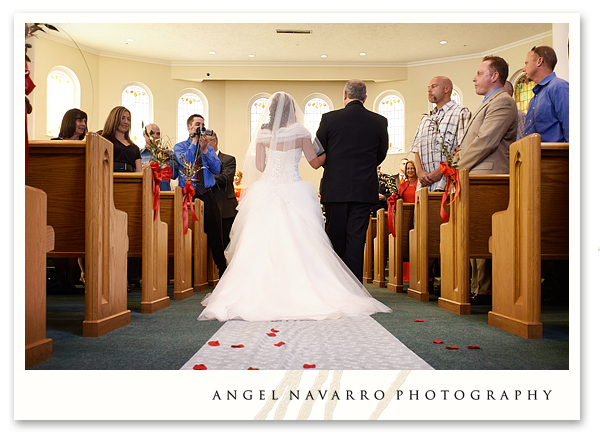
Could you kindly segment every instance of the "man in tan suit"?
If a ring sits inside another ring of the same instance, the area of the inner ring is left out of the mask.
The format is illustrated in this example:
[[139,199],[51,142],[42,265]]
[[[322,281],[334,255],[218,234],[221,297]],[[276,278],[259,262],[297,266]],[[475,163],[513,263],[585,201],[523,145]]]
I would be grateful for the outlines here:
[[[459,149],[457,165],[458,169],[468,168],[470,174],[509,174],[509,147],[516,139],[518,127],[518,116],[516,104],[506,91],[504,87],[508,74],[508,64],[500,57],[490,56],[483,59],[473,80],[477,94],[485,97],[482,104],[472,115]],[[471,301],[481,300],[479,296],[491,294],[491,259],[471,259],[472,270]]]
[[518,124],[517,108],[514,100],[509,96],[504,87],[508,74],[508,66],[504,59],[497,57],[485,57],[479,67],[473,80],[477,94],[486,97],[480,107],[473,113],[460,146],[457,165],[459,169],[466,168],[473,174],[501,174],[509,172],[509,147],[516,139]]

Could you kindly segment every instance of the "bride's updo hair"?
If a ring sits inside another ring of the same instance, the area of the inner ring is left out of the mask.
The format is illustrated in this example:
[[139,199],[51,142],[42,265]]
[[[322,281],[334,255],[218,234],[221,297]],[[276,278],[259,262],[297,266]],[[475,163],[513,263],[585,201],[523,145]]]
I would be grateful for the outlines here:
[[290,122],[296,122],[293,98],[286,93],[278,92],[272,98],[269,108],[269,121],[261,126],[261,128],[270,130],[274,129],[273,125],[277,122],[275,129],[287,126]]

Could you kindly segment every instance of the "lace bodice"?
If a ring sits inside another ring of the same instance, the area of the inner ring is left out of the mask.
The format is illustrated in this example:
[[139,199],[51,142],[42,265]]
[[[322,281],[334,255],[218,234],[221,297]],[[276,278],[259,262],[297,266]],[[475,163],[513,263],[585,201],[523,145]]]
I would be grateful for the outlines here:
[[286,151],[267,150],[266,166],[264,171],[260,180],[271,182],[276,184],[283,183],[291,183],[299,181],[302,181],[299,171],[298,164],[302,156],[302,149],[297,148]]

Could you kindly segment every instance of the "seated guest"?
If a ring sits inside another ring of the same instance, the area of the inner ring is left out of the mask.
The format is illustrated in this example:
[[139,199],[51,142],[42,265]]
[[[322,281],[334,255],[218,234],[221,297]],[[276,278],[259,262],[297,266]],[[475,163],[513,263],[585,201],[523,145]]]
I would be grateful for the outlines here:
[[131,120],[131,113],[125,107],[117,106],[111,110],[107,118],[102,132],[102,136],[113,144],[114,148],[113,153],[114,172],[142,172],[142,167],[140,149],[130,138]]
[[408,161],[406,157],[401,160],[400,166],[399,173],[392,176],[395,178],[396,184],[396,188],[399,188],[401,184],[405,182],[406,181],[405,170],[406,165]]
[[557,77],[554,71],[557,61],[556,53],[550,46],[539,46],[533,48],[527,55],[523,71],[528,79],[538,84],[533,88],[534,97],[530,100],[525,122],[525,137],[534,133],[540,134],[542,142],[548,142],[569,143],[569,83]]
[[391,194],[391,192],[388,187],[388,180],[391,176],[381,173],[381,166],[377,166],[377,172],[379,181],[378,192],[379,199],[378,203],[372,206],[371,211],[371,216],[376,216],[378,210],[383,209],[387,211],[387,200]]
[[[87,132],[87,114],[80,109],[74,108],[65,113],[62,120],[58,137],[51,140],[84,140]],[[61,278],[63,290],[77,291],[75,285],[78,280],[84,283],[85,279],[84,270],[84,262],[83,258],[54,258],[55,267]]]
[[[415,193],[418,182],[415,165],[413,161],[407,161],[403,173],[406,179],[398,188],[398,197],[402,199],[406,203],[415,203]],[[403,262],[403,282],[409,282],[409,262]]]
[[398,187],[398,197],[402,199],[406,203],[415,203],[415,193],[418,181],[416,173],[416,169],[415,165],[413,161],[407,161],[404,171],[404,175],[406,176],[406,180]]
[[83,140],[87,132],[87,114],[80,109],[74,108],[66,112],[63,117],[58,137],[51,140]]
[[243,185],[242,182],[243,176],[243,172],[239,170],[238,169],[235,174],[233,181],[234,189],[238,203],[242,199],[245,193],[247,186]]

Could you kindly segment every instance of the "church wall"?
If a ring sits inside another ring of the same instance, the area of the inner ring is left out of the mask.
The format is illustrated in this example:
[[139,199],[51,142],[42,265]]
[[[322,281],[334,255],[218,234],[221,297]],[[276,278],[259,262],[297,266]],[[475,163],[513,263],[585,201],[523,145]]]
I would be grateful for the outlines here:
[[[209,106],[207,116],[208,127],[218,131],[219,143],[223,151],[236,156],[240,169],[249,139],[249,122],[248,109],[252,98],[260,93],[289,92],[301,105],[306,97],[314,93],[322,93],[331,99],[335,109],[342,107],[342,92],[345,81],[283,81],[205,80],[201,82],[178,79],[173,79],[176,68],[166,65],[107,57],[85,52],[86,65],[78,49],[44,38],[36,38],[34,50],[30,54],[33,79],[37,86],[34,93],[30,97],[34,105],[34,114],[29,118],[31,139],[45,139],[46,78],[51,68],[57,65],[67,66],[78,76],[82,88],[81,108],[89,114],[88,127],[94,132],[103,128],[105,118],[113,107],[120,104],[120,97],[123,87],[132,82],[141,82],[152,91],[154,106],[153,122],[159,125],[163,134],[168,136],[176,143],[176,127],[177,99],[180,92],[188,88],[197,89],[205,95]],[[469,59],[398,68],[398,81],[368,82],[366,107],[373,110],[375,99],[386,90],[394,90],[400,93],[405,103],[405,150],[409,151],[419,120],[431,108],[427,98],[427,86],[431,78],[438,75],[448,76],[460,92],[464,104],[474,111],[479,105],[482,99],[475,94],[472,80],[482,57]],[[526,54],[533,45],[552,44],[551,35],[494,53],[506,59],[510,67],[509,78],[522,68]],[[382,165],[384,172],[397,173],[401,155],[389,155]],[[322,172],[307,168],[302,170],[303,178],[313,182],[317,187]],[[277,77],[277,67],[271,67],[271,77]],[[286,70],[281,68],[283,78]]]

